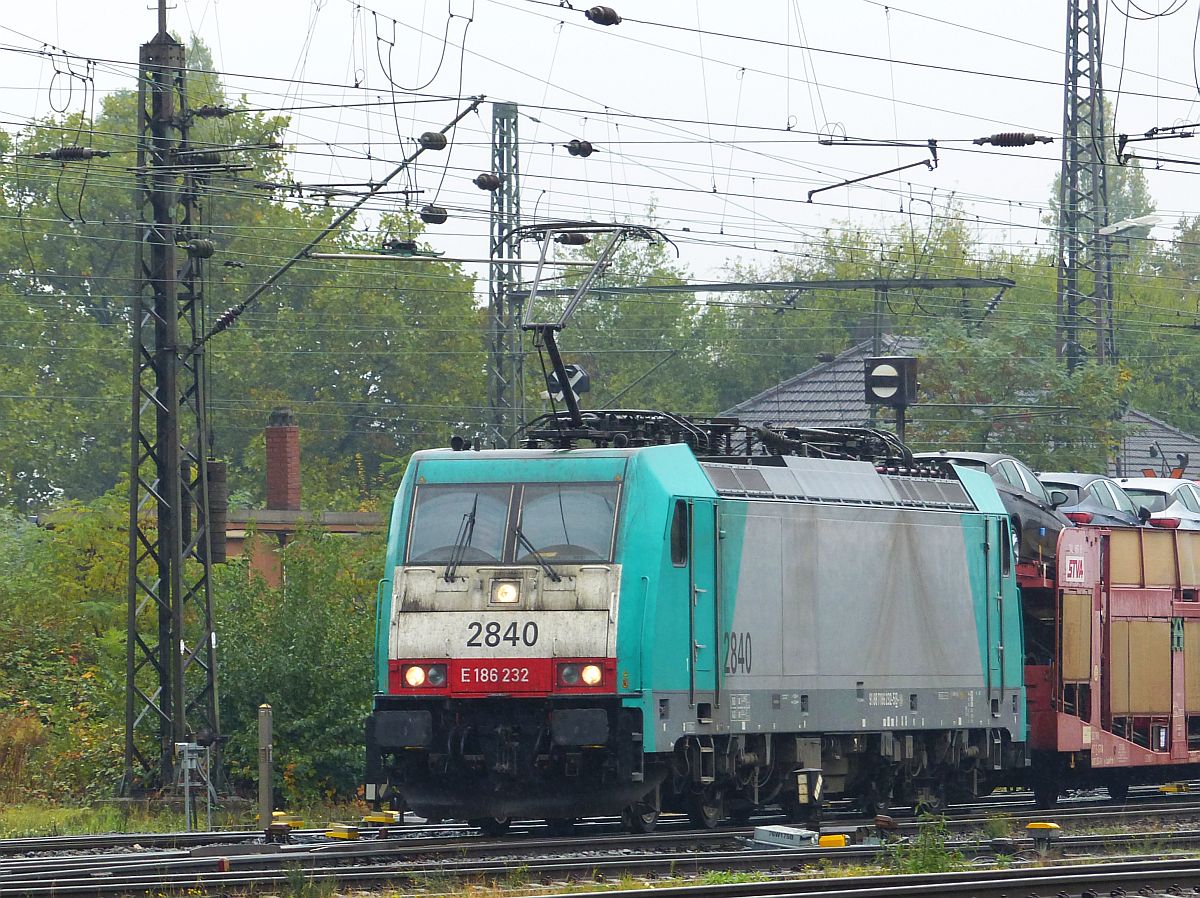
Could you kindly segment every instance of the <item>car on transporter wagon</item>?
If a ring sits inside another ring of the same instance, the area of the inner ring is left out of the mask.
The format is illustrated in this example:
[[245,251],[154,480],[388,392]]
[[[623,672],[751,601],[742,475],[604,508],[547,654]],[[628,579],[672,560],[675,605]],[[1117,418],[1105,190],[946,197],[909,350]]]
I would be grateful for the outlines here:
[[1149,514],[1148,523],[1152,526],[1169,529],[1200,530],[1200,488],[1190,480],[1160,477],[1136,477],[1132,478],[1120,478],[1116,481],[1135,504],[1148,510]]
[[983,471],[990,475],[1013,524],[1013,531],[1019,563],[1054,564],[1059,533],[1065,528],[1072,526],[1072,521],[1055,509],[1048,492],[1031,469],[1018,459],[1006,454],[981,452],[954,452],[943,450],[935,452],[915,453],[914,459],[948,461],[958,466]]
[[1150,516],[1131,500],[1114,480],[1105,475],[1062,472],[1040,472],[1038,477],[1044,487],[1049,491],[1054,507],[1076,525],[1111,526],[1142,526]]

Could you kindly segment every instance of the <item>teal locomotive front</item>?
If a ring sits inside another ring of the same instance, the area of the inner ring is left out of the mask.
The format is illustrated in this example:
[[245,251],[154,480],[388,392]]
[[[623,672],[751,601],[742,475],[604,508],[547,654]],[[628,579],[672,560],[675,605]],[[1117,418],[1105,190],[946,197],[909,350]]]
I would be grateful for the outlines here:
[[602,452],[428,452],[415,455],[396,500],[390,530],[386,576],[380,591],[377,649],[377,696],[368,734],[370,758],[380,797],[393,797],[427,817],[502,820],[515,815],[568,819],[582,806],[590,813],[620,813],[648,790],[639,742],[642,727],[639,710],[625,706],[621,695],[630,693],[630,671],[617,669],[629,510],[629,451]]

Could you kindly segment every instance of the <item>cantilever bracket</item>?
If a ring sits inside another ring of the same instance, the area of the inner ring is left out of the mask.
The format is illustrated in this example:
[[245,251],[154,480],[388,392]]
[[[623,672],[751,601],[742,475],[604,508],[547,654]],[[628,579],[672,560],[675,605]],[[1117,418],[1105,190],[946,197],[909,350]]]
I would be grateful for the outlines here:
[[[807,200],[810,204],[816,194],[841,187],[848,186],[924,165],[930,172],[938,167],[938,153],[936,140],[929,138],[927,145],[931,158],[858,177],[811,190],[807,193]],[[866,146],[893,146],[898,144],[879,142],[847,143],[847,145]],[[822,144],[833,145],[835,141],[823,141]],[[913,144],[900,144],[908,146],[916,146]]]
[[1125,153],[1127,145],[1131,143],[1169,139],[1184,139],[1196,136],[1198,126],[1196,122],[1152,128],[1140,135],[1118,134],[1117,160],[1120,165],[1126,165],[1131,158],[1139,158],[1147,161],[1162,162],[1180,162],[1184,164],[1194,164],[1183,160],[1165,159],[1158,157],[1140,157]]

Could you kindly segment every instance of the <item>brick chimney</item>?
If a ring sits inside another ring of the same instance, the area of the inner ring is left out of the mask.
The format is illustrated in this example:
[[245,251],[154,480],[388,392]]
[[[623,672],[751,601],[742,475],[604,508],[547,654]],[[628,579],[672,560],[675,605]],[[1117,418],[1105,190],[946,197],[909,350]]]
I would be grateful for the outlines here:
[[301,510],[300,455],[299,428],[290,408],[277,408],[271,412],[265,432],[266,456],[266,476],[267,508],[281,510]]

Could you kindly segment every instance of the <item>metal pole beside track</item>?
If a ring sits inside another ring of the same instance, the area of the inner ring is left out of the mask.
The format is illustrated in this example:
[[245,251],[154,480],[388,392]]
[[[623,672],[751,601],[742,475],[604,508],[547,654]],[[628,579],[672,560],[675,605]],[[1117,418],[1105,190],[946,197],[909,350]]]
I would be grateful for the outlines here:
[[273,787],[272,776],[273,756],[272,707],[265,703],[258,708],[258,749],[259,771],[259,821],[265,833],[272,824],[273,800]]

